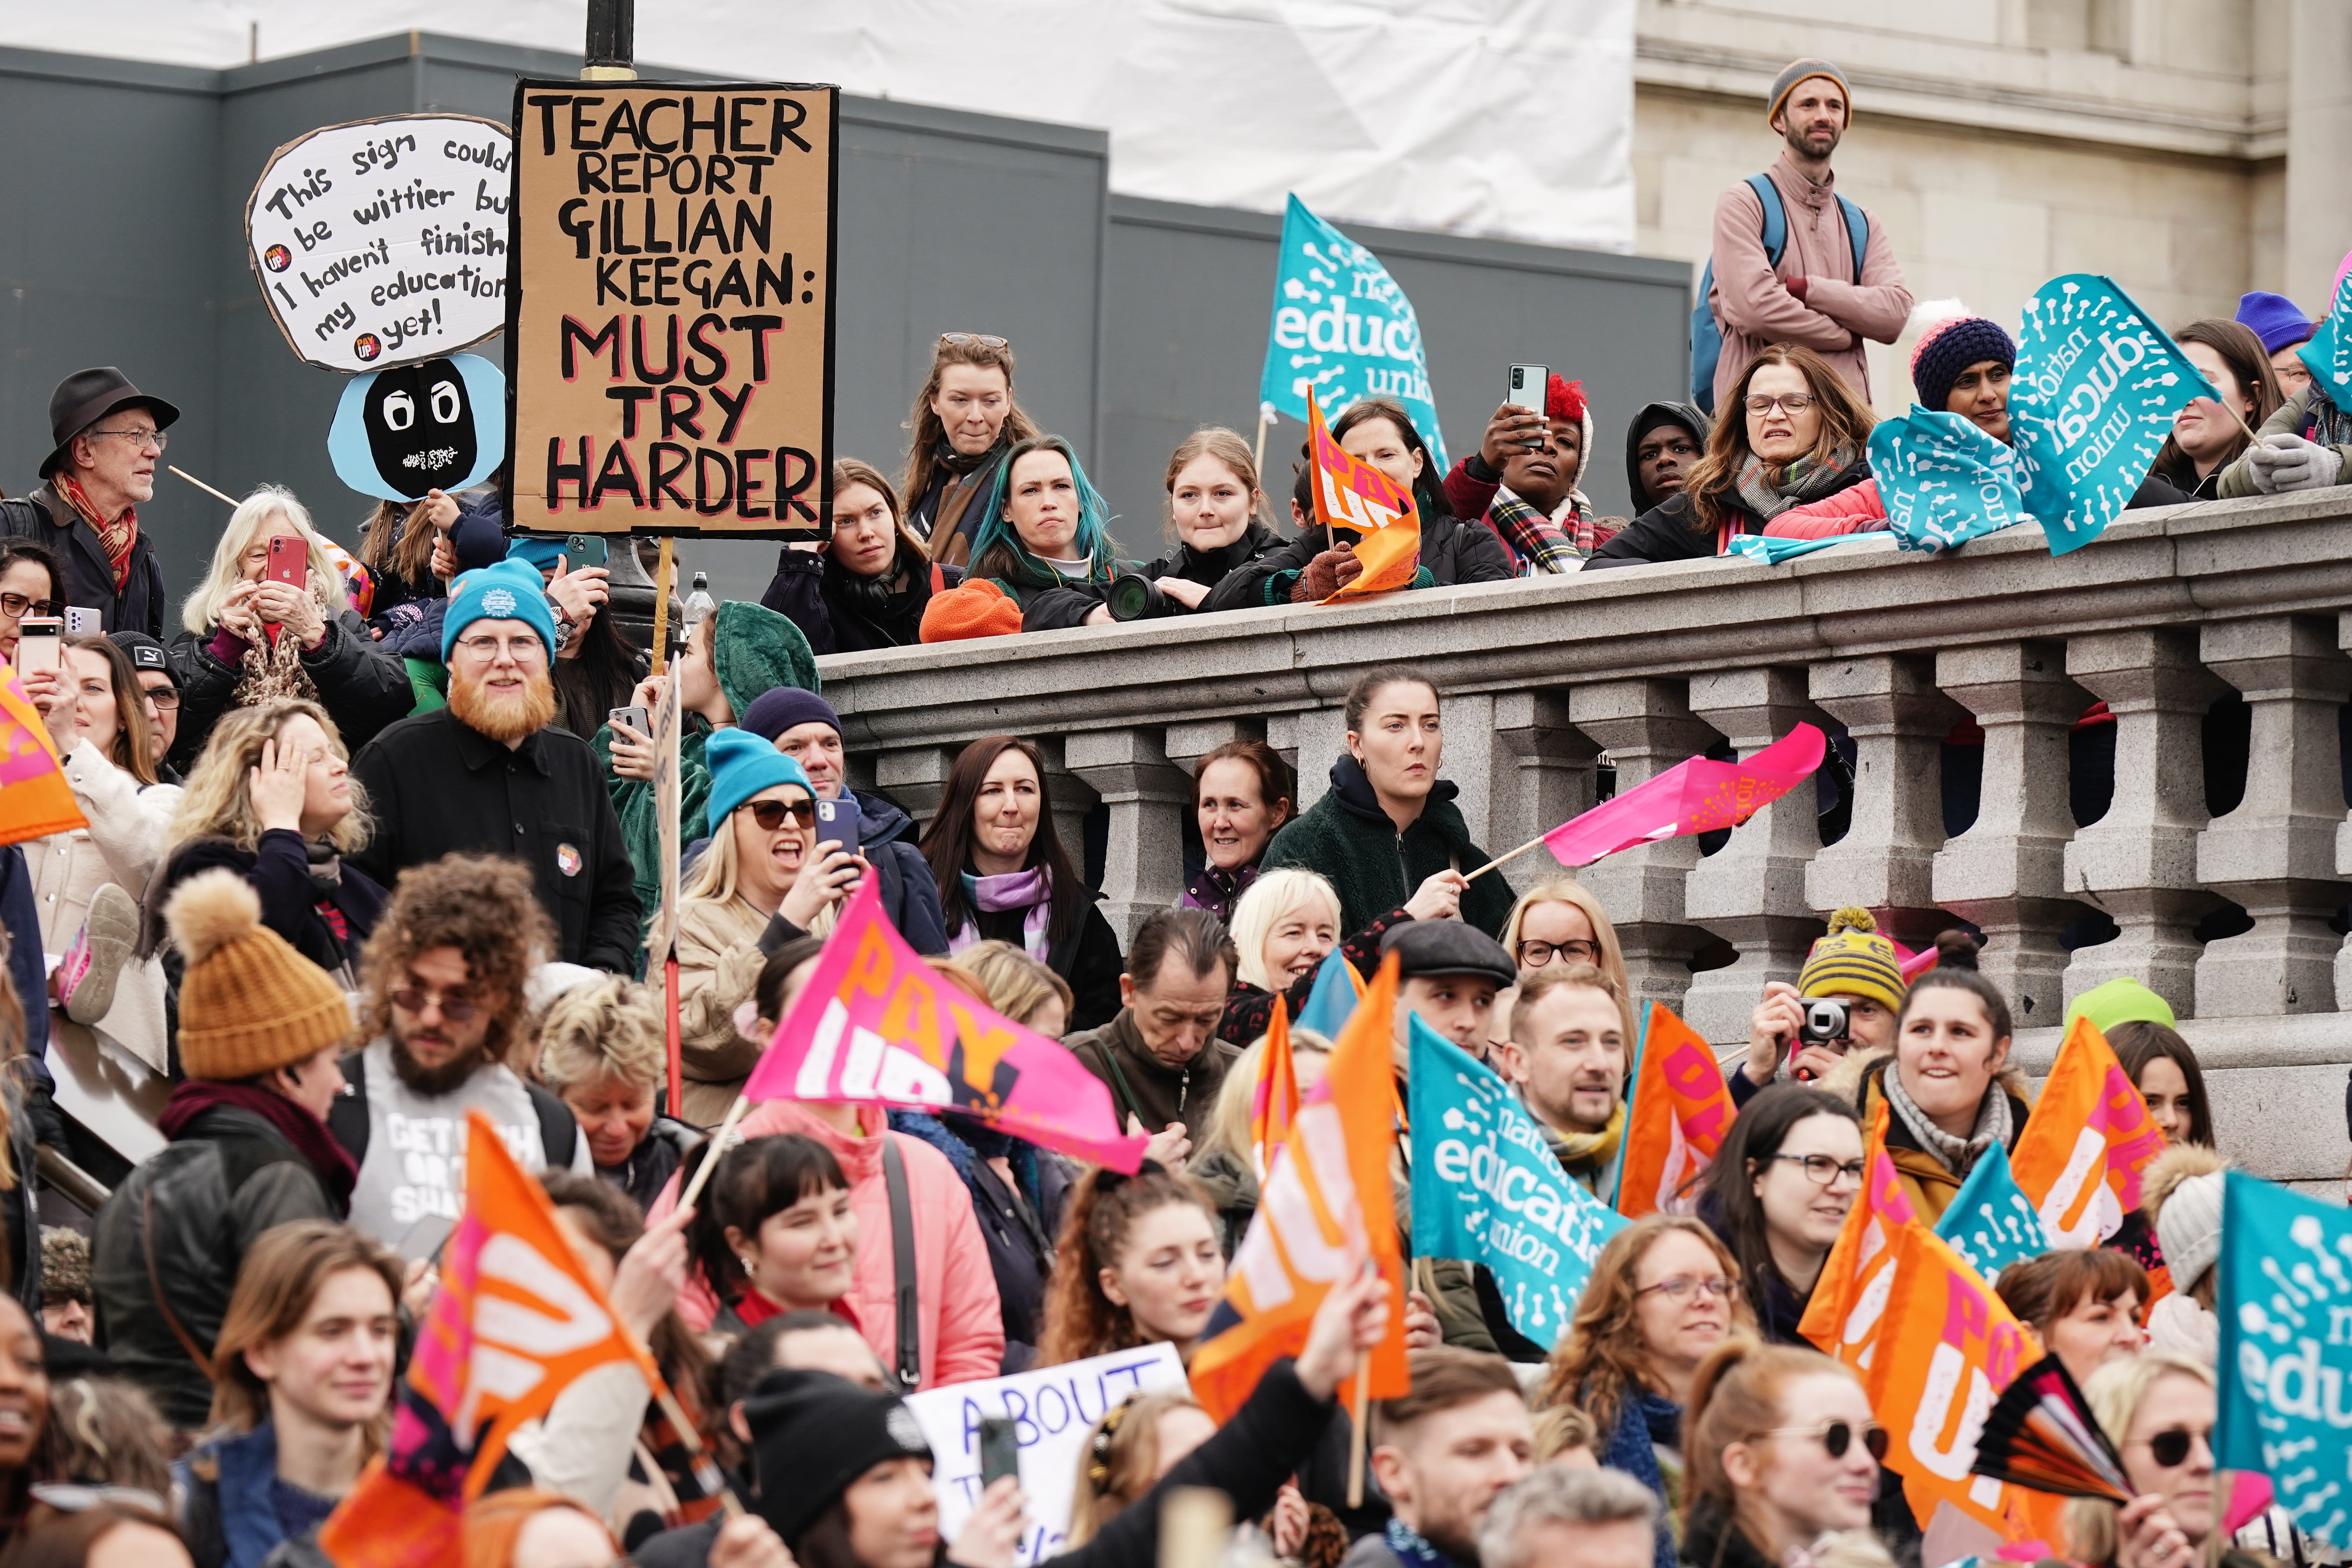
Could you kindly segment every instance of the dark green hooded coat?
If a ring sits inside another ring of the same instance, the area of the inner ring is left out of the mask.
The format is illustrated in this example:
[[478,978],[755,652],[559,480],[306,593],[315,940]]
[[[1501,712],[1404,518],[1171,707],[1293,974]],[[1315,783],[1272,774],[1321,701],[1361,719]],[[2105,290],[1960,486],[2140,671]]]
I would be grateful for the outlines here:
[[[1353,932],[1404,904],[1425,879],[1449,866],[1468,873],[1489,858],[1471,839],[1454,798],[1458,786],[1442,778],[1434,784],[1419,817],[1402,835],[1397,833],[1356,761],[1344,752],[1331,769],[1331,788],[1296,821],[1277,832],[1261,862],[1265,870],[1296,865],[1319,873],[1332,883],[1341,900],[1339,930]],[[1464,921],[1498,940],[1515,896],[1499,870],[1473,881],[1460,901]]]

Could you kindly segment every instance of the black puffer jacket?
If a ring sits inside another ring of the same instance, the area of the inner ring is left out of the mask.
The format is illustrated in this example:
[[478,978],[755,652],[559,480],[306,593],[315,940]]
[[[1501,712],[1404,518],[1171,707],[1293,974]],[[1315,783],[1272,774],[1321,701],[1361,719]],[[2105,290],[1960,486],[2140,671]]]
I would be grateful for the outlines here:
[[[354,754],[387,725],[409,715],[416,694],[402,661],[383,650],[355,611],[328,620],[320,647],[299,654],[300,666],[319,692],[320,701],[335,722],[347,752]],[[183,699],[178,731],[168,762],[184,773],[192,767],[218,721],[230,707],[243,670],[215,656],[211,647],[217,626],[200,635],[183,631],[171,644],[167,654]]]
[[[1231,574],[1263,558],[1281,552],[1286,547],[1276,531],[1254,517],[1243,536],[1223,549],[1202,552],[1181,542],[1175,551],[1138,569],[1142,575],[1155,579],[1164,576],[1179,578],[1213,590]],[[1209,601],[1204,598],[1202,608],[1209,608]],[[1181,605],[1175,605],[1175,613],[1183,613]]]
[[208,1352],[221,1327],[242,1259],[262,1234],[279,1225],[304,1219],[342,1220],[343,1215],[314,1169],[282,1132],[257,1113],[234,1105],[215,1105],[200,1113],[169,1145],[137,1166],[100,1208],[95,1226],[91,1279],[100,1336],[119,1373],[147,1389],[165,1418],[180,1430],[195,1430],[207,1419],[213,1394],[211,1381],[194,1365],[160,1309],[148,1268],[151,1231],[154,1278],[168,1289],[172,1314],[195,1344]]
[[[1427,580],[1416,579],[1415,587],[1509,581],[1517,575],[1512,555],[1498,537],[1482,522],[1465,522],[1446,513],[1431,511],[1421,518],[1419,566]],[[1307,530],[1289,543],[1228,572],[1201,607],[1204,611],[1287,605],[1298,575],[1325,547],[1325,531],[1318,528]],[[1339,530],[1339,537],[1352,537],[1349,531]]]
[[[1678,493],[1640,515],[1584,563],[1587,570],[1705,558],[1718,554],[1717,529],[1702,530],[1694,524],[1687,492]],[[1846,467],[1814,500],[1835,494],[1873,478],[1865,457]],[[1730,503],[1722,510],[1736,534],[1761,533],[1765,521],[1744,507]]]
[[818,655],[920,645],[920,620],[933,592],[960,585],[964,574],[960,568],[912,562],[894,587],[875,588],[860,583],[826,554],[786,546],[780,550],[777,569],[760,603],[793,622],[806,637],[812,652]]

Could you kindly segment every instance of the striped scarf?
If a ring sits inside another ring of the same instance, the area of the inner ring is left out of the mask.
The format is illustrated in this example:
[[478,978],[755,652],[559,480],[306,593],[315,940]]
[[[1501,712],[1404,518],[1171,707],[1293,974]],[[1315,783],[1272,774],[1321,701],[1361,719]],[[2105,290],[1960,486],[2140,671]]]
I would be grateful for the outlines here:
[[1498,487],[1486,516],[1513,554],[1522,575],[1567,573],[1580,570],[1582,559],[1590,555],[1607,536],[1597,533],[1589,504],[1580,492],[1571,491],[1557,517],[1549,516],[1507,489]]

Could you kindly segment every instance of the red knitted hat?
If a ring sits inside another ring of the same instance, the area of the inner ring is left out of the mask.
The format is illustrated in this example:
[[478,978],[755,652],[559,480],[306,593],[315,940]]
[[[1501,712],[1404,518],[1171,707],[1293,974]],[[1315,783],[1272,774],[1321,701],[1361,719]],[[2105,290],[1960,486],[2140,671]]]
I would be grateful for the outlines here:
[[1550,376],[1547,392],[1546,416],[1548,419],[1581,424],[1587,413],[1587,405],[1580,380],[1572,383],[1555,374]]
[[973,577],[954,589],[934,594],[926,606],[920,624],[920,641],[928,643],[1016,634],[1023,629],[1023,611],[992,580]]

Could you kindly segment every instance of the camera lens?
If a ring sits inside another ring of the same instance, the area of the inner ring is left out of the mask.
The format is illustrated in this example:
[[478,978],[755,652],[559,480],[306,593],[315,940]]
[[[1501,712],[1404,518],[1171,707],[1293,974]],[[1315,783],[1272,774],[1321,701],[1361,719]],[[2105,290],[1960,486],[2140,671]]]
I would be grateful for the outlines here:
[[1114,619],[1122,622],[1155,617],[1167,613],[1165,598],[1155,583],[1141,574],[1118,574],[1107,594],[1106,603]]

